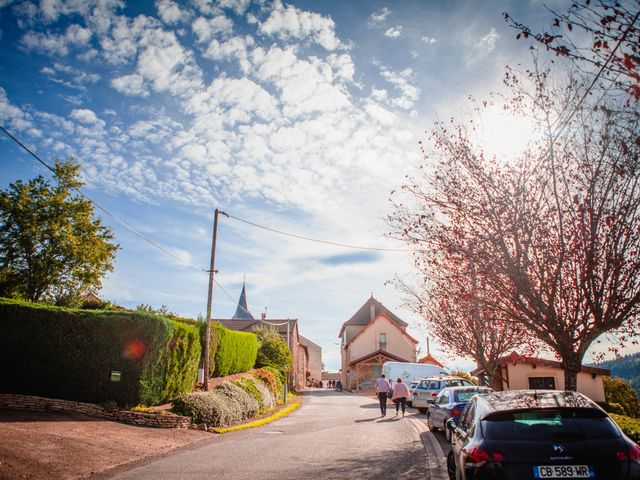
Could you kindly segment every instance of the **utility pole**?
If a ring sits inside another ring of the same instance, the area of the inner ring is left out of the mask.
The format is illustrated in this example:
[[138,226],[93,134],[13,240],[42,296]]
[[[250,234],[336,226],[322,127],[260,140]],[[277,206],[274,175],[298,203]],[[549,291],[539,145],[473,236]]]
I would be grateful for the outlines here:
[[218,217],[221,212],[224,216],[229,216],[225,213],[215,209],[212,243],[210,267],[209,274],[209,282],[207,308],[206,319],[206,324],[204,344],[204,359],[203,363],[204,371],[204,390],[208,392],[209,364],[210,341],[211,325],[211,318],[215,267],[215,258],[217,235]]

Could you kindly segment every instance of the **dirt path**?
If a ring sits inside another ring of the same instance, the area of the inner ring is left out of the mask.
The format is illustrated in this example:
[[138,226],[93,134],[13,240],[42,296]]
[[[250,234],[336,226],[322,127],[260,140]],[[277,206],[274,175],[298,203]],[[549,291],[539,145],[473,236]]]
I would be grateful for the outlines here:
[[0,410],[0,480],[29,479],[66,479],[87,478],[93,474],[153,455],[165,453],[175,448],[212,437],[211,433],[185,429],[165,429],[140,427],[86,417],[81,415],[62,413]]

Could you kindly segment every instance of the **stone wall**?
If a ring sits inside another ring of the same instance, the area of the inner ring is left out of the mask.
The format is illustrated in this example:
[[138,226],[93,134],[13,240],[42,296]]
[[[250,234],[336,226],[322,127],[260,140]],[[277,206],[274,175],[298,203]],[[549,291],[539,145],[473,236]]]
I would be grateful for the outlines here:
[[0,409],[26,410],[66,412],[81,414],[91,417],[120,422],[134,425],[161,428],[188,428],[191,424],[191,418],[170,414],[155,414],[125,410],[107,409],[101,406],[88,403],[33,396],[10,394],[0,394]]

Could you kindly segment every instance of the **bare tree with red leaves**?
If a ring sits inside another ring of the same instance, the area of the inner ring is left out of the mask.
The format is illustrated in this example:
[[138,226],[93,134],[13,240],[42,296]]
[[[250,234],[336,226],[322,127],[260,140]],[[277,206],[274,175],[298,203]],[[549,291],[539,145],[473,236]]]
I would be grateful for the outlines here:
[[[483,147],[472,144],[469,128],[452,120],[449,124],[437,124],[431,133],[434,155],[425,155],[422,175],[409,179],[400,191],[407,193],[410,200],[399,203],[390,219],[396,234],[422,251],[414,258],[419,271],[439,270],[434,279],[424,278],[431,286],[420,298],[433,294],[435,299],[447,292],[449,300],[426,317],[439,325],[464,318],[469,309],[463,295],[469,291],[468,277],[459,271],[472,265],[483,284],[481,289],[472,288],[474,301],[489,318],[500,320],[497,324],[478,315],[480,325],[461,328],[491,329],[505,321],[520,326],[549,347],[563,362],[566,389],[575,390],[584,355],[596,339],[606,332],[617,332],[622,343],[632,340],[640,325],[640,169],[637,119],[602,106],[587,105],[581,84],[571,81],[564,90],[553,89],[548,75],[534,72],[523,78],[533,82],[530,88],[512,80],[516,105],[522,112],[530,104],[529,114],[541,121],[548,136],[514,163],[484,156]],[[554,129],[558,118],[565,119],[561,130]]]
[[[437,337],[450,354],[472,358],[484,371],[491,386],[496,389],[501,388],[503,380],[499,360],[510,352],[515,351],[530,353],[533,339],[521,325],[508,321],[500,310],[492,307],[491,302],[493,295],[487,284],[478,274],[474,266],[467,263],[465,258],[435,250],[431,252],[421,252],[416,258],[416,266],[420,265],[421,282],[415,287],[403,282],[397,281],[397,285],[409,299],[409,308],[426,320],[426,325],[431,334]],[[423,262],[428,256],[429,262]]]
[[571,59],[582,72],[597,75],[602,85],[625,91],[630,97],[628,101],[636,106],[640,98],[640,0],[584,0],[573,2],[565,14],[548,9],[554,19],[549,32],[532,32],[528,26],[518,22],[506,12],[503,15],[507,23],[518,31],[517,39],[533,39],[545,49],[563,57]]

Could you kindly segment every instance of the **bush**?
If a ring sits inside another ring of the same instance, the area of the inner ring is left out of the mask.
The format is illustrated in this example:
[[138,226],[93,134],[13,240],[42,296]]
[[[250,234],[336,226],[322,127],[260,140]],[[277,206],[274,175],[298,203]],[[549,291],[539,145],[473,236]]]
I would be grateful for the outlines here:
[[258,369],[253,371],[254,377],[260,381],[266,386],[276,399],[277,399],[281,388],[278,387],[278,381],[276,376],[273,372],[264,368],[262,369]]
[[173,321],[173,336],[168,346],[166,362],[166,369],[164,387],[162,394],[162,399],[172,399],[183,393],[191,391],[194,387],[197,377],[197,373],[201,356],[201,347],[198,328],[193,325],[178,321]]
[[[97,403],[113,402],[119,405],[154,405],[170,396],[190,390],[195,382],[200,349],[195,327],[183,328],[166,318],[146,313],[119,311],[78,310],[34,304],[0,298],[0,370],[3,380],[0,384],[0,392],[33,395]],[[120,371],[120,381],[114,382],[111,378],[111,371]]]
[[626,416],[614,414],[609,414],[612,418],[629,438],[635,442],[640,444],[640,420]]
[[616,377],[613,378],[605,376],[603,380],[606,402],[611,405],[614,404],[618,404],[623,410],[622,414],[635,418],[640,418],[640,402],[636,393],[626,380]]
[[260,414],[272,408],[275,404],[275,398],[273,393],[259,380],[252,376],[248,377],[243,377],[232,382],[234,384],[246,391],[250,395],[258,402]]
[[269,327],[258,327],[253,331],[258,335],[259,347],[255,366],[259,368],[268,366],[274,368],[280,372],[281,381],[285,381],[291,369],[292,363],[292,354],[285,340],[279,334],[276,329]]
[[218,332],[218,344],[215,353],[215,363],[214,376],[218,377],[222,377],[236,373],[241,373],[252,369],[255,363],[258,349],[258,342],[257,337],[254,333],[234,331],[226,328],[217,322],[215,327]]
[[225,383],[208,392],[195,392],[183,395],[173,403],[173,411],[182,415],[190,416],[195,423],[203,423],[213,427],[223,427],[238,423],[257,414],[260,410],[259,404],[253,397],[240,387],[231,383]]

